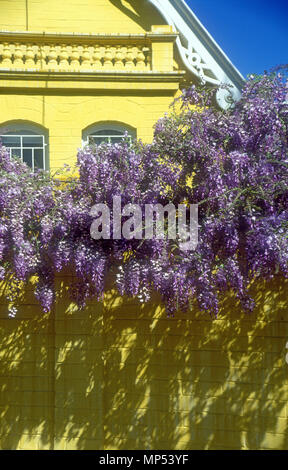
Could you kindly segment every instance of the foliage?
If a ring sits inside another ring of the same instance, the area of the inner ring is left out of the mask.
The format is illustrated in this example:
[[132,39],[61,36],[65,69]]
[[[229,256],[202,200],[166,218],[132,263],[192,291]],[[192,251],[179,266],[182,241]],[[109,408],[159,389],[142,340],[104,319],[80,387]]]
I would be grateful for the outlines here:
[[[115,274],[115,285],[121,295],[137,296],[143,302],[147,301],[155,291],[160,293],[169,313],[188,308],[196,298],[201,309],[217,314],[219,297],[223,292],[232,289],[240,300],[244,309],[251,311],[255,305],[248,293],[249,283],[253,280],[288,274],[288,106],[285,102],[287,90],[281,76],[277,72],[259,77],[250,77],[244,88],[241,100],[227,111],[222,111],[211,105],[215,91],[199,90],[194,86],[184,91],[177,105],[181,109],[159,120],[156,125],[153,143],[147,146],[140,142],[88,147],[78,153],[77,166],[79,177],[66,177],[65,183],[40,171],[32,173],[29,168],[15,159],[10,159],[4,147],[0,148],[0,279],[13,279],[14,283],[26,282],[34,275],[37,280],[35,293],[45,311],[51,309],[55,298],[54,279],[55,273],[67,268],[76,276],[70,287],[71,298],[82,308],[90,297],[102,298],[110,272]],[[144,205],[150,203],[180,203],[184,201],[199,205],[199,244],[195,251],[184,252],[180,250],[178,240],[93,240],[90,235],[90,227],[93,220],[90,211],[95,203],[107,203],[111,208],[113,196],[121,196],[123,205],[129,203]],[[192,186],[186,183],[193,178]]]

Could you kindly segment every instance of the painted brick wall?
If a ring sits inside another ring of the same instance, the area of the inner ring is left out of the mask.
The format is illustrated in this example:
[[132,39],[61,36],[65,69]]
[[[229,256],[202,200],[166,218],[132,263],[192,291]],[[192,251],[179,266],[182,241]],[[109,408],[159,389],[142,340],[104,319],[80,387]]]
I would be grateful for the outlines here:
[[268,283],[254,289],[258,306],[257,311],[249,316],[243,315],[234,300],[227,297],[223,302],[223,311],[214,322],[208,315],[195,311],[168,319],[157,300],[141,307],[136,301],[120,298],[112,292],[107,292],[104,304],[92,302],[80,313],[70,302],[65,292],[71,278],[67,277],[58,280],[62,287],[62,293],[53,312],[49,315],[42,314],[28,289],[15,319],[7,318],[7,307],[3,296],[0,311],[1,364],[0,369],[0,448],[5,449],[267,449],[287,449],[288,445],[288,366],[285,360],[288,335],[287,304],[287,282]]

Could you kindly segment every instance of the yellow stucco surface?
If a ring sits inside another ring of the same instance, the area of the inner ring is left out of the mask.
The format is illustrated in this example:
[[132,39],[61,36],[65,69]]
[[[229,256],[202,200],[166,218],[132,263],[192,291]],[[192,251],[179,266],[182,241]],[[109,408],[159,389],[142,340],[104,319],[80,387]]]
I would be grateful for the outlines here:
[[2,301],[0,308],[0,338],[1,342],[0,365],[0,449],[264,449],[288,449],[287,423],[288,419],[288,374],[285,360],[288,334],[287,309],[287,282],[280,280],[253,288],[258,307],[252,315],[242,314],[234,299],[225,298],[219,317],[215,320],[197,310],[168,319],[157,299],[149,304],[142,306],[135,301],[120,298],[109,290],[103,303],[90,302],[86,309],[80,312],[69,302],[65,290],[71,278],[58,278],[57,284],[63,289],[54,310],[44,316],[29,290],[22,296],[18,315],[13,319],[7,317],[7,305]]

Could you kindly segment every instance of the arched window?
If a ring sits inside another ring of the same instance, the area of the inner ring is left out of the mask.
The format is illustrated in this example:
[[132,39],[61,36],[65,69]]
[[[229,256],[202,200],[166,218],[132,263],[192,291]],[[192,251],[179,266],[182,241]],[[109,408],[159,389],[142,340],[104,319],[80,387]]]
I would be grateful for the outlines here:
[[33,171],[36,169],[42,169],[47,170],[49,166],[48,149],[48,132],[33,123],[26,123],[18,121],[20,122],[7,123],[1,126],[0,131],[0,137],[2,145],[6,147],[9,151],[11,156],[18,157],[23,162],[27,164]]
[[116,123],[107,122],[105,123],[101,123],[90,126],[84,130],[82,138],[83,146],[92,144],[96,145],[100,145],[102,143],[108,143],[112,144],[122,142],[126,138],[132,142],[132,139],[136,138],[136,130],[124,124],[120,124]]

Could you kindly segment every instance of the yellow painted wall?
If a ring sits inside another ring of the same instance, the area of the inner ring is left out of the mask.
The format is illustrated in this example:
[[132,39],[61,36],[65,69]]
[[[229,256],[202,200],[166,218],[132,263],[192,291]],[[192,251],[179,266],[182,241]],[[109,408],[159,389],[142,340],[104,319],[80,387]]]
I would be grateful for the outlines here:
[[61,2],[58,0],[0,0],[0,29],[12,31],[21,31],[25,30],[30,31],[90,33],[122,33],[127,34],[142,33],[150,30],[151,21],[153,17],[152,24],[165,24],[160,14],[145,0],[62,0]]
[[77,149],[82,146],[82,131],[90,125],[104,121],[120,122],[136,129],[137,137],[146,142],[151,141],[153,136],[153,125],[169,108],[173,95],[171,91],[164,92],[138,91],[135,95],[126,90],[121,90],[116,93],[95,95],[81,94],[74,92],[64,95],[60,92],[49,95],[11,94],[4,96],[0,96],[0,128],[5,128],[6,121],[20,120],[31,121],[49,130],[49,143],[50,169],[62,167],[64,163],[75,164]]
[[15,319],[9,319],[3,297],[0,309],[1,362],[0,367],[0,448],[6,449],[288,449],[288,366],[285,360],[288,331],[287,308],[287,282],[280,280],[254,288],[258,307],[256,312],[248,316],[241,313],[234,300],[226,298],[223,302],[223,310],[216,321],[196,311],[168,319],[157,300],[143,307],[133,300],[122,299],[107,291],[104,305],[91,302],[83,312],[75,310],[65,295],[65,288],[71,279],[67,277],[56,281],[63,285],[61,297],[51,315],[43,315],[29,290],[21,301],[21,308]]
[[[118,70],[93,70],[90,75],[61,65],[53,75],[50,70],[43,71],[43,58],[36,64],[33,59],[27,70],[26,63],[30,45],[39,58],[43,49],[51,44],[57,48],[57,55],[61,54],[61,33],[72,33],[70,39],[65,39],[66,54],[75,43],[85,47],[85,40],[90,48],[97,43],[97,34],[107,35],[107,42],[102,38],[102,45],[117,44],[117,35],[142,35],[142,39],[130,39],[126,45],[150,44],[149,38],[143,39],[143,35],[150,32],[171,33],[171,27],[163,28],[164,22],[158,12],[145,0],[87,0],[80,2],[76,0],[0,0],[0,30],[10,32],[7,37],[0,36],[0,52],[5,56],[7,44],[11,59],[17,51],[17,46],[19,42],[25,62],[18,61],[17,67],[13,63],[0,62],[0,135],[10,121],[29,121],[44,127],[49,133],[49,149],[50,169],[61,167],[64,163],[75,164],[77,149],[82,146],[82,131],[88,126],[104,121],[111,121],[130,126],[136,130],[137,137],[149,143],[153,136],[153,125],[168,109],[175,96],[179,93],[181,73],[177,76],[179,66],[173,56],[173,40],[158,40],[150,45],[152,74],[143,73],[145,69],[138,68],[127,75],[125,70],[117,76]],[[50,34],[58,33],[53,39],[43,36],[43,32]],[[20,36],[15,36],[16,31],[24,33]],[[84,35],[93,34],[94,40]],[[70,78],[65,77],[65,72],[70,72]],[[38,33],[30,37],[26,33]]]

